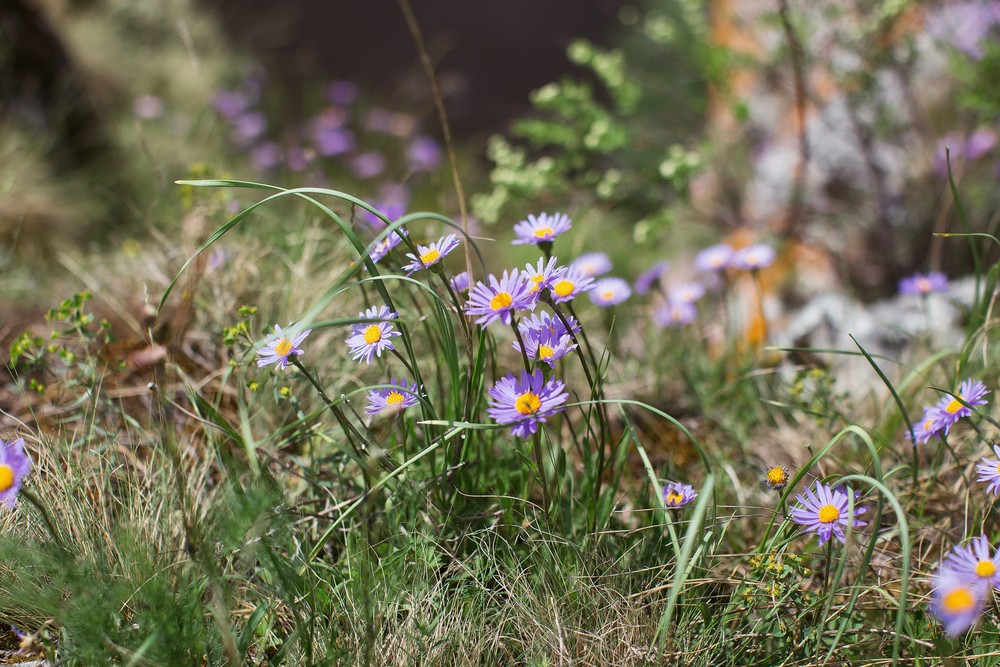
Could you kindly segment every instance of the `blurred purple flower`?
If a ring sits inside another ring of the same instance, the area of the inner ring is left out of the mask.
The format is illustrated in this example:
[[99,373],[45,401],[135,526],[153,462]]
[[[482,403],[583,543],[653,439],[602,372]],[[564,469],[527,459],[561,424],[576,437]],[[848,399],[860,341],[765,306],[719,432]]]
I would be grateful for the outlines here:
[[154,119],[160,117],[163,113],[165,106],[163,100],[155,95],[145,94],[135,98],[133,102],[133,112],[135,116],[141,119]]
[[591,301],[595,304],[602,307],[610,307],[621,303],[628,299],[631,295],[631,289],[628,284],[624,279],[617,277],[606,277],[595,282],[593,288],[588,295]]
[[354,149],[355,144],[354,135],[349,131],[344,129],[334,128],[319,133],[314,136],[314,142],[317,152],[322,156],[327,157],[339,155],[349,152]]
[[948,279],[942,272],[931,272],[926,274],[918,273],[900,280],[898,287],[899,293],[905,295],[926,295],[932,293],[942,293],[948,291]]
[[406,151],[406,158],[408,163],[411,168],[417,171],[435,171],[439,166],[443,157],[443,151],[439,144],[435,139],[425,136],[417,136],[412,141]]
[[661,328],[671,327],[685,325],[694,321],[697,315],[697,311],[694,305],[689,302],[677,301],[668,301],[660,306],[653,314],[652,319],[654,324]]
[[705,288],[703,284],[699,282],[688,282],[676,286],[670,289],[668,298],[674,302],[695,303],[705,295]]
[[735,253],[732,259],[732,265],[738,268],[748,270],[757,270],[771,265],[775,258],[775,252],[773,248],[767,244],[757,243],[741,249]]
[[713,272],[720,271],[730,266],[735,250],[727,244],[717,244],[704,249],[697,254],[695,260],[695,265],[700,271],[707,272]]
[[239,91],[231,90],[220,90],[215,93],[213,104],[216,111],[224,118],[231,121],[244,112],[248,106],[248,101],[245,95]]
[[367,179],[372,178],[382,173],[386,165],[386,161],[383,155],[374,151],[366,151],[352,158],[350,162],[350,166],[355,176],[360,179]]
[[967,2],[963,2],[945,5],[929,16],[926,22],[926,30],[931,37],[948,42],[955,48],[974,59],[980,59],[984,55],[980,44],[989,34],[993,27],[1000,22],[1000,2],[992,1],[975,0]]
[[356,101],[359,91],[359,87],[356,83],[346,80],[337,80],[329,83],[326,88],[326,98],[330,103],[342,106],[347,106]]
[[637,277],[634,284],[635,292],[641,295],[647,294],[653,286],[660,282],[660,279],[669,267],[669,262],[662,260],[655,263],[648,269]]
[[612,269],[612,263],[608,255],[602,252],[592,252],[580,256],[568,266],[572,269],[577,269],[587,276],[594,277],[606,273]]
[[969,137],[966,143],[965,149],[967,158],[973,160],[978,159],[992,150],[997,143],[998,139],[997,134],[989,128],[982,127],[975,130]]
[[256,139],[262,135],[267,128],[267,120],[263,113],[256,111],[248,111],[235,118],[234,125],[233,138],[238,144],[245,145],[251,143]]
[[274,142],[269,141],[256,146],[251,153],[251,158],[256,168],[260,170],[269,170],[273,169],[279,165],[281,161],[281,148]]

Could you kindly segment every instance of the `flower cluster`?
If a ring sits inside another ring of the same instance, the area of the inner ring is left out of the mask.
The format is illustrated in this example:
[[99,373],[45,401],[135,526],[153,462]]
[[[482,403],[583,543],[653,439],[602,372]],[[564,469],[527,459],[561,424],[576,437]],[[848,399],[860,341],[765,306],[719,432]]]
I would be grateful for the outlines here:
[[972,539],[968,545],[956,545],[941,563],[932,578],[931,612],[940,620],[948,636],[958,636],[970,628],[979,617],[991,588],[1000,588],[1000,554],[992,550],[986,536],[982,535]]
[[970,378],[962,382],[957,392],[943,397],[936,405],[925,407],[920,421],[915,425],[912,439],[915,445],[925,443],[932,437],[946,436],[950,430],[960,419],[970,416],[973,412],[972,407],[983,405],[987,403],[984,396],[990,392],[981,381],[975,381]]

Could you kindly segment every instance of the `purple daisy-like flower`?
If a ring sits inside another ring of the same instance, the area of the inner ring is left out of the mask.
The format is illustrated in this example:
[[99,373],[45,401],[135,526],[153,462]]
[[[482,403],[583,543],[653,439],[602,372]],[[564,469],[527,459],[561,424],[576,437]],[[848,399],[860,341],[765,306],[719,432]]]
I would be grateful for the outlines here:
[[942,293],[948,291],[948,280],[944,273],[938,272],[931,272],[926,274],[918,273],[900,280],[898,288],[899,293],[905,295],[926,295],[932,293]]
[[652,316],[653,323],[657,326],[661,328],[680,326],[688,324],[694,321],[697,315],[697,308],[690,302],[668,300],[668,301],[655,310]]
[[594,284],[594,289],[590,291],[588,296],[593,303],[602,307],[609,307],[622,303],[631,296],[631,289],[627,281],[621,278],[615,277],[609,277],[598,280]]
[[968,545],[956,545],[949,554],[945,557],[943,566],[972,581],[978,580],[985,584],[1000,589],[1000,553],[991,553],[991,548],[985,534],[972,539]]
[[373,356],[381,356],[383,350],[395,350],[389,338],[400,336],[400,332],[394,330],[389,320],[396,318],[397,314],[393,312],[385,305],[369,308],[358,315],[369,322],[354,325],[352,335],[345,341],[351,350],[353,359],[366,363],[370,363]]
[[386,159],[382,154],[375,151],[366,151],[353,157],[350,161],[350,166],[354,175],[358,178],[363,180],[375,177],[382,173],[386,165]]
[[730,266],[734,256],[735,250],[727,244],[717,244],[704,249],[697,254],[695,258],[695,265],[698,270],[705,272],[716,272],[724,270]]
[[580,268],[570,265],[563,274],[553,281],[551,291],[553,299],[555,303],[562,303],[570,301],[580,294],[594,289],[594,278],[585,274]]
[[989,482],[986,491],[995,495],[1000,494],[1000,445],[994,444],[992,447],[997,459],[991,459],[983,457],[976,467],[977,482]]
[[635,292],[641,295],[645,295],[651,290],[653,286],[660,282],[663,275],[669,267],[669,262],[662,260],[655,263],[648,269],[639,275],[636,279],[633,285]]
[[695,303],[704,296],[706,290],[704,285],[699,282],[691,282],[678,285],[670,289],[668,297],[670,301],[676,302]]
[[945,436],[949,432],[951,427],[961,419],[972,414],[972,409],[963,404],[962,401],[973,407],[988,403],[983,397],[990,392],[981,381],[975,381],[970,378],[962,382],[956,395],[943,397],[937,406],[942,422]]
[[414,138],[406,152],[407,161],[411,168],[417,171],[434,171],[439,167],[443,157],[443,151],[440,145],[435,139],[425,136],[419,136]]
[[546,264],[545,259],[539,259],[536,265],[527,264],[522,276],[529,286],[529,291],[536,300],[543,290],[552,288],[554,281],[566,273],[566,267],[556,267],[557,258],[551,257]]
[[577,269],[586,276],[591,277],[595,277],[608,272],[612,269],[613,265],[608,255],[602,252],[595,252],[582,255],[571,263],[568,268]]
[[691,485],[685,484],[678,482],[672,481],[665,485],[662,490],[663,501],[667,508],[679,508],[691,502],[698,494]]
[[947,635],[955,637],[964,633],[976,622],[982,610],[988,588],[980,581],[965,576],[946,567],[942,566],[932,578],[933,589],[930,607],[930,611],[942,624]]
[[405,255],[412,260],[410,264],[405,265],[401,268],[406,271],[408,275],[425,268],[429,268],[437,264],[445,257],[460,245],[455,234],[450,234],[434,242],[428,246],[418,245],[417,248],[418,254],[408,253]]
[[[369,248],[368,253],[373,263],[377,263],[402,242],[402,238],[398,230],[389,233],[386,237]],[[404,229],[402,234],[407,235]]]
[[528,213],[527,220],[519,221],[514,227],[514,232],[518,238],[512,244],[532,244],[551,243],[559,235],[571,229],[571,220],[565,214],[559,213],[550,214],[542,213],[537,216]]
[[264,346],[255,352],[260,358],[256,361],[259,368],[270,364],[277,363],[279,368],[285,370],[291,355],[303,355],[304,351],[299,346],[311,332],[311,328],[297,333],[282,329],[279,325],[275,325],[275,332]]
[[[558,335],[553,331],[547,328],[533,330],[528,336],[522,335],[524,342],[527,357],[533,361],[541,361],[551,365],[577,347],[568,334]],[[520,351],[522,346],[515,340],[513,346],[515,350]]]
[[771,265],[775,258],[775,252],[773,248],[766,244],[754,244],[737,251],[732,258],[732,266],[742,269],[749,270],[757,270]]
[[487,325],[499,320],[504,324],[510,324],[513,313],[520,310],[533,309],[535,305],[526,282],[519,271],[515,270],[511,272],[505,271],[499,281],[492,273],[488,277],[488,284],[478,281],[471,291],[464,311],[471,316],[479,316],[478,324]]
[[[561,338],[561,337],[570,333],[560,318],[543,310],[540,314],[533,313],[519,322],[518,327],[523,337],[536,337],[544,333],[549,333]],[[570,315],[565,315],[566,321],[573,334],[580,332],[582,328],[575,318]]]
[[939,436],[945,425],[945,418],[940,414],[940,410],[938,406],[924,407],[923,416],[918,424],[914,425],[913,432],[913,441],[914,445],[926,443],[932,437]]
[[489,391],[490,397],[488,415],[500,424],[512,425],[511,433],[516,437],[526,438],[537,432],[539,423],[545,423],[549,417],[562,410],[562,404],[569,400],[563,381],[552,378],[547,383],[541,370],[537,370],[532,374],[522,371],[519,378],[509,374],[497,381]]
[[468,291],[470,284],[470,279],[468,271],[464,271],[452,277],[449,281],[451,288],[457,293]]
[[[854,527],[859,527],[867,524],[849,516],[849,494],[854,492],[849,488],[834,488],[816,481],[814,491],[806,489],[804,495],[797,495],[796,498],[800,505],[791,509],[791,518],[794,522],[804,526],[806,530],[817,533],[820,547],[833,535],[842,543],[846,543],[844,528],[852,518]],[[865,507],[854,507],[854,516],[867,511]]]
[[31,468],[31,460],[24,448],[23,438],[19,438],[6,443],[0,438],[0,502],[10,506],[14,506],[17,495],[21,487],[23,478],[28,474]]
[[407,408],[417,404],[420,400],[417,383],[408,384],[406,378],[398,379],[392,378],[389,383],[389,387],[373,389],[368,392],[368,404],[365,410],[366,414],[372,415],[381,413],[390,414],[394,416],[400,413]]

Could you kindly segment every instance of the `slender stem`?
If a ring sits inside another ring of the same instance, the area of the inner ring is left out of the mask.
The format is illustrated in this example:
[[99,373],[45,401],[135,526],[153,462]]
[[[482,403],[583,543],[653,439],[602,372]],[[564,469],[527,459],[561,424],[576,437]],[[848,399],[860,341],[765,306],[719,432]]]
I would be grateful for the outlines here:
[[511,316],[511,325],[515,335],[519,344],[525,371],[530,375],[532,371],[531,365],[527,353],[525,345],[518,326],[516,316]]
[[544,515],[547,524],[550,523],[550,509],[551,505],[544,459],[541,444],[541,435],[540,431],[536,431],[533,436],[534,452],[539,473],[543,496],[544,510]]

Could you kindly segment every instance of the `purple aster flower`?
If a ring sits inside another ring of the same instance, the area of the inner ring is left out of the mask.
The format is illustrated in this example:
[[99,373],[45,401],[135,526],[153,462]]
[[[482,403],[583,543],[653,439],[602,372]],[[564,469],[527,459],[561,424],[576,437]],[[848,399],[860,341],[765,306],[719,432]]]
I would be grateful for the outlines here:
[[951,427],[960,419],[971,415],[973,411],[970,407],[966,407],[959,399],[974,407],[988,403],[983,397],[990,392],[981,381],[974,381],[970,378],[962,382],[956,395],[943,397],[936,407],[942,419],[945,436],[949,432]]
[[406,256],[412,260],[410,264],[402,266],[402,269],[406,271],[408,275],[425,268],[429,268],[438,264],[441,260],[458,247],[459,243],[455,234],[450,234],[427,246],[417,245],[418,256],[408,252]]
[[137,96],[133,101],[133,113],[138,118],[146,120],[154,119],[160,117],[163,113],[165,106],[163,101],[160,97],[149,94]]
[[[387,255],[388,253],[402,242],[402,237],[399,233],[399,229],[388,234],[385,238],[368,248],[368,253],[373,263],[377,263]],[[402,235],[406,235],[405,229]]]
[[510,374],[498,380],[489,391],[489,416],[499,423],[513,425],[511,432],[515,437],[526,438],[537,432],[539,423],[545,423],[548,417],[562,410],[562,406],[568,399],[564,383],[554,378],[546,382],[542,370],[537,370],[531,375],[522,370],[519,379]]
[[298,146],[291,146],[286,151],[285,161],[289,170],[296,172],[300,172],[306,169],[313,161],[315,157],[315,153],[310,149],[304,149]]
[[945,425],[945,419],[940,413],[938,406],[925,407],[925,408],[920,422],[913,427],[913,441],[914,445],[927,443],[931,437],[939,436]]
[[273,169],[279,165],[281,161],[281,149],[275,142],[267,141],[255,147],[250,154],[255,167],[259,170],[268,170]]
[[566,267],[556,267],[557,258],[553,257],[546,263],[544,259],[539,259],[536,265],[527,264],[522,276],[529,286],[529,291],[536,300],[544,289],[552,289],[554,281],[566,273]]
[[470,284],[470,279],[468,271],[464,271],[452,277],[449,281],[451,288],[457,293],[468,291]]
[[480,281],[471,289],[465,311],[467,315],[478,316],[477,324],[487,325],[498,320],[509,326],[514,311],[533,309],[535,305],[528,290],[528,285],[519,271],[515,270],[511,272],[505,271],[499,281],[492,273],[488,277],[488,285]]
[[29,473],[31,466],[31,460],[24,448],[23,437],[6,443],[0,438],[0,502],[13,507],[24,477]]
[[932,272],[927,274],[917,273],[912,276],[900,280],[898,288],[899,293],[905,295],[926,295],[932,293],[940,293],[948,291],[948,279],[942,272]]
[[570,265],[562,275],[553,282],[551,290],[553,299],[555,303],[562,303],[570,301],[580,294],[594,289],[594,278],[585,274],[580,268]]
[[602,252],[595,252],[582,255],[570,264],[570,269],[575,268],[581,271],[585,276],[594,277],[609,272],[612,268],[612,263],[608,255]]
[[690,282],[678,285],[672,288],[669,292],[668,299],[674,302],[682,302],[691,304],[697,302],[705,293],[705,286],[699,282]]
[[372,415],[382,413],[395,416],[407,408],[417,404],[419,400],[418,388],[416,383],[409,385],[405,378],[398,380],[392,378],[389,383],[390,387],[370,390],[368,394],[368,404],[365,410],[366,414]]
[[[835,488],[816,482],[814,492],[806,488],[805,495],[796,495],[799,506],[791,508],[791,518],[794,522],[804,526],[806,530],[817,533],[820,547],[833,535],[843,543],[846,543],[844,528],[848,523],[853,518],[853,528],[867,525],[853,517],[849,516],[849,494],[854,492],[849,488]],[[867,511],[865,507],[854,507],[854,516]]]
[[352,158],[350,162],[350,166],[355,176],[360,179],[367,179],[372,178],[380,174],[384,170],[386,163],[384,156],[380,153],[373,151],[366,151]]
[[771,246],[764,244],[754,244],[737,251],[732,258],[732,266],[742,269],[749,270],[756,270],[767,267],[772,264],[775,258],[775,251]]
[[695,265],[700,271],[707,272],[716,272],[724,270],[730,266],[734,256],[735,250],[727,244],[717,244],[704,249],[697,254],[695,260]]
[[993,444],[993,450],[998,459],[991,459],[983,457],[980,462],[976,467],[977,482],[989,482],[986,492],[996,495],[1000,494],[1000,445]]
[[[528,359],[532,361],[541,361],[551,365],[577,347],[568,334],[558,335],[552,330],[547,328],[533,329],[528,335],[522,335]],[[515,340],[513,346],[515,350],[520,351],[522,346]]]
[[[385,183],[379,189],[379,197],[371,203],[384,217],[391,221],[395,221],[404,215],[410,202],[410,192],[408,187],[401,184]],[[361,216],[373,230],[380,231],[385,228],[386,224],[380,217],[365,209],[361,209]]]
[[353,359],[366,363],[370,363],[373,356],[380,356],[383,350],[396,350],[389,339],[402,334],[394,330],[389,321],[398,316],[384,305],[377,307],[372,307],[363,312],[359,313],[359,317],[369,322],[354,325],[352,335],[345,341],[351,350]]
[[980,582],[969,578],[942,566],[932,578],[933,587],[930,611],[942,624],[947,635],[956,637],[967,631],[978,619],[984,604],[987,587]]
[[213,103],[215,110],[222,116],[228,120],[233,120],[247,109],[248,105],[248,101],[246,97],[243,93],[232,90],[221,90],[216,92]]
[[255,111],[249,111],[240,115],[235,119],[234,124],[233,139],[240,144],[248,144],[252,142],[263,134],[267,127],[267,122],[266,117],[262,113]]
[[353,103],[357,98],[359,91],[359,87],[355,82],[344,80],[337,80],[329,83],[326,88],[326,99],[332,104],[343,106],[347,106]]
[[318,133],[314,136],[313,140],[317,151],[319,155],[326,157],[341,155],[349,152],[354,149],[355,141],[353,134],[349,130],[338,128],[331,128]]
[[259,368],[276,362],[281,370],[286,369],[290,356],[303,354],[304,350],[299,347],[306,337],[311,333],[311,329],[307,329],[298,333],[293,334],[290,330],[283,331],[279,325],[275,325],[275,332],[264,346],[255,352],[260,358],[256,361]]
[[967,546],[956,545],[945,558],[942,567],[946,567],[962,577],[966,577],[971,581],[980,581],[984,584],[996,588],[1000,588],[1000,553],[991,553],[991,548],[985,534],[972,539]]
[[681,301],[667,301],[654,311],[652,318],[654,324],[659,327],[662,328],[686,325],[694,321],[697,315],[697,310],[692,303]]
[[[538,335],[543,332],[550,333],[560,338],[570,333],[560,318],[542,310],[541,314],[533,313],[520,321],[518,327],[522,336],[526,338]],[[566,315],[566,321],[573,334],[580,332],[582,328],[573,316]]]
[[559,235],[571,229],[571,222],[568,216],[559,212],[551,215],[547,213],[542,213],[537,216],[528,213],[527,220],[519,221],[514,227],[514,232],[518,238],[512,244],[532,244],[551,243]]
[[423,171],[430,172],[434,171],[439,167],[443,157],[443,152],[438,142],[432,138],[425,136],[418,136],[413,139],[406,152],[406,158],[410,167],[416,171]]
[[653,286],[659,283],[663,275],[669,267],[669,262],[661,260],[655,263],[647,270],[639,275],[634,282],[634,288],[636,292],[641,295],[647,294]]
[[663,503],[669,508],[679,508],[691,502],[698,494],[691,485],[685,484],[678,482],[672,481],[662,488]]
[[988,128],[980,127],[971,134],[968,139],[965,148],[966,156],[971,160],[979,159],[992,150],[997,143],[998,139],[997,134]]
[[610,307],[621,303],[631,296],[631,289],[628,284],[624,279],[616,277],[609,277],[598,280],[594,284],[594,288],[588,295],[591,301],[595,304],[602,307]]

